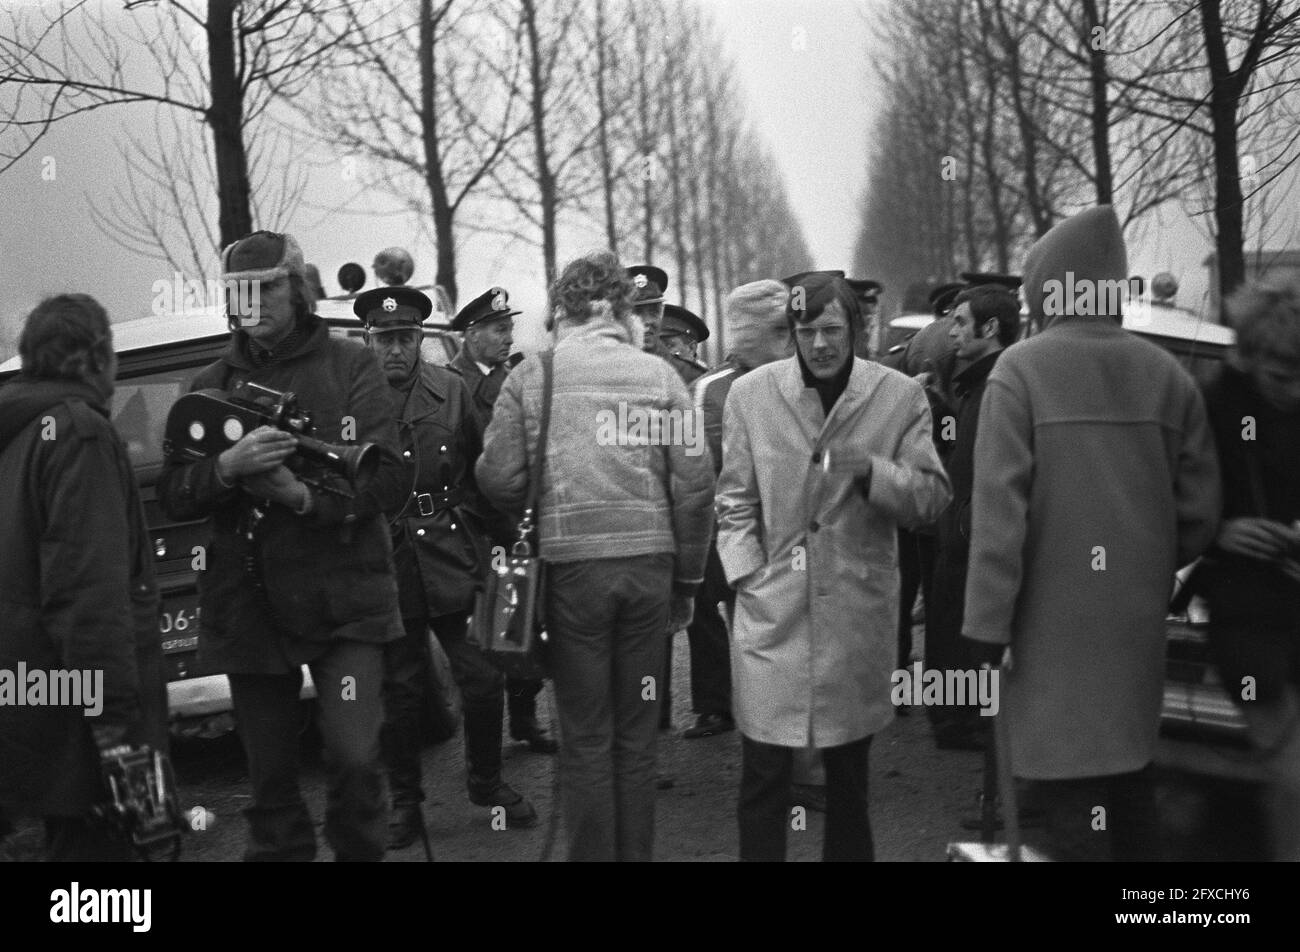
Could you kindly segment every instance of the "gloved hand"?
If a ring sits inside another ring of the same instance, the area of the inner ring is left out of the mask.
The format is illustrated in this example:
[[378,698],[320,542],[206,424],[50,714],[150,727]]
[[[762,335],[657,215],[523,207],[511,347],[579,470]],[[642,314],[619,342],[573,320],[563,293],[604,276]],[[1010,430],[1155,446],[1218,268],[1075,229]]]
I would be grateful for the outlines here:
[[217,465],[218,475],[229,484],[240,478],[269,472],[279,466],[296,451],[297,442],[292,435],[277,428],[263,425],[253,430],[219,455]]

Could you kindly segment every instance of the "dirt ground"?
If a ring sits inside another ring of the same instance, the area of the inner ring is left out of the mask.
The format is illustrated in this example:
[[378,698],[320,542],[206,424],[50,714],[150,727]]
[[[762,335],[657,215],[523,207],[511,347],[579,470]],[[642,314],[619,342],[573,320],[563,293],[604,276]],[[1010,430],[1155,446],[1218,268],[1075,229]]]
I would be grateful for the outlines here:
[[[931,741],[925,717],[919,708],[876,736],[872,746],[870,792],[877,857],[881,861],[944,862],[948,842],[977,838],[958,821],[978,815],[983,759],[980,753],[938,751]],[[656,820],[656,859],[662,861],[733,861],[737,854],[735,803],[740,773],[740,742],[735,732],[700,740],[685,741],[679,734],[690,722],[688,649],[684,636],[674,639],[674,731],[659,734],[659,770],[674,786],[658,793]],[[542,821],[532,829],[493,830],[489,809],[470,805],[465,794],[461,740],[457,739],[424,750],[425,814],[436,861],[562,861],[565,855],[563,822],[554,817],[555,759],[512,744],[505,749],[507,780],[534,802]],[[1250,839],[1254,789],[1228,781],[1208,782],[1174,771],[1161,775],[1161,807],[1171,858],[1214,860],[1251,858],[1254,848]],[[246,832],[240,810],[249,801],[242,754],[236,737],[229,735],[216,740],[179,742],[173,754],[184,807],[201,805],[214,817],[206,829],[188,834],[182,861],[238,861]],[[819,861],[824,815],[809,811],[806,830],[789,832],[789,856],[792,861]],[[39,826],[28,821],[0,847],[0,859],[31,860],[39,857]],[[324,807],[323,775],[319,763],[304,766],[304,793],[319,829]],[[418,844],[387,857],[392,862],[424,862],[423,848]],[[549,687],[539,699],[539,716],[550,719],[554,709]],[[318,861],[332,858],[322,838]]]

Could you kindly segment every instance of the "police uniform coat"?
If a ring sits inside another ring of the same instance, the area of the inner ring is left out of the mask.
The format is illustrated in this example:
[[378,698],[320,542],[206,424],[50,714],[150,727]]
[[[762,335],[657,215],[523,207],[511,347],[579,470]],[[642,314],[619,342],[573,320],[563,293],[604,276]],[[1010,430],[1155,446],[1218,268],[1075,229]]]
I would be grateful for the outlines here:
[[748,371],[732,359],[728,359],[724,364],[699,378],[691,388],[695,410],[702,423],[716,474],[720,472],[723,458],[722,434],[723,430],[723,413],[726,400],[732,385]]
[[84,717],[84,707],[0,705],[0,807],[19,815],[77,816],[104,799],[91,725],[127,726],[126,741],[167,750],[167,704],[158,621],[159,601],[153,570],[153,554],[127,449],[109,421],[105,400],[89,384],[17,377],[0,390],[0,610],[0,669],[16,674],[21,661],[29,671],[86,670],[102,672],[102,711],[98,717]]
[[[237,487],[225,487],[217,476],[215,457],[191,463],[165,462],[156,490],[166,512],[176,519],[212,519],[212,534],[198,583],[202,616],[199,651],[204,672],[263,674],[286,673],[322,655],[334,640],[382,643],[402,636],[389,530],[383,513],[400,509],[402,486],[390,389],[374,355],[360,343],[331,337],[324,322],[312,319],[302,337],[283,359],[260,368],[250,359],[246,335],[234,333],[227,354],[195,376],[191,389],[232,389],[249,382],[297,394],[301,408],[312,413],[318,439],[331,443],[377,443],[383,458],[372,482],[352,499],[317,491],[314,510],[302,517],[278,505],[269,506],[254,549],[250,550],[239,526],[253,499]],[[261,593],[245,567],[245,556],[257,557],[265,590]],[[337,485],[346,486],[340,477],[328,477]]]
[[474,592],[486,571],[490,555],[474,475],[474,466],[482,449],[482,427],[467,385],[457,372],[420,361],[414,383],[405,391],[391,388],[407,494],[394,519],[395,560],[403,617],[432,617],[472,609]]
[[473,403],[480,420],[481,429],[485,430],[492,417],[492,411],[503,384],[510,371],[504,363],[493,367],[486,376],[477,363],[470,357],[466,348],[462,347],[450,365],[461,374],[473,398]]
[[[912,526],[933,521],[949,500],[948,481],[931,440],[930,411],[920,385],[906,376],[856,357],[845,389],[827,418],[816,390],[805,386],[797,356],[756,368],[734,382],[724,408],[723,463],[716,496],[719,521],[717,547],[729,583],[738,585],[731,650],[735,716],[742,732],[753,740],[790,747],[843,745],[873,734],[892,721],[891,680],[897,649],[897,525]],[[828,450],[834,459],[873,463],[869,486],[849,472],[825,472],[821,461]]]

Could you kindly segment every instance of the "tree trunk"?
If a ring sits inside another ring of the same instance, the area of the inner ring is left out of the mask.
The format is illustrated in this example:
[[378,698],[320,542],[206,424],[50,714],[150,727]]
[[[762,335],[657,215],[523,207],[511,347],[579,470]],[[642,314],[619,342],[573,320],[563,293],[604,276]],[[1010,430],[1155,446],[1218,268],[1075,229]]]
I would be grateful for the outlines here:
[[521,0],[529,52],[530,104],[542,227],[542,245],[545,278],[548,288],[556,277],[557,241],[557,209],[556,186],[550,164],[550,155],[545,123],[545,90],[543,86],[540,40],[537,24],[537,15],[534,0]]
[[212,130],[218,191],[220,242],[223,248],[253,231],[247,156],[243,140],[242,92],[237,74],[235,52],[234,0],[208,0],[207,32],[211,86],[211,104],[206,113],[206,120]]
[[1211,82],[1210,113],[1212,122],[1215,165],[1215,204],[1216,244],[1220,303],[1245,279],[1243,198],[1239,175],[1237,111],[1239,97],[1244,86],[1243,75],[1248,65],[1244,60],[1240,70],[1235,73],[1229,67],[1219,0],[1199,0]]
[[[719,251],[722,238],[719,231],[720,205],[719,186],[719,167],[722,160],[721,137],[714,96],[707,97],[705,105],[708,142],[705,183],[706,197],[705,205],[708,212],[709,258],[714,314],[718,315],[719,337],[721,332],[722,294]],[[699,316],[707,322],[706,311]],[[701,291],[702,300],[704,290],[702,286]]]
[[1004,273],[1009,270],[1010,244],[1009,228],[1002,202],[1002,191],[998,167],[994,136],[997,111],[996,104],[996,88],[994,74],[990,70],[986,72],[987,92],[985,121],[981,139],[981,148],[988,188],[990,209],[994,225],[994,239],[998,270]]
[[1092,107],[1090,113],[1095,166],[1095,185],[1098,204],[1113,204],[1113,192],[1111,163],[1108,134],[1109,126],[1109,109],[1107,96],[1108,74],[1105,45],[1100,49],[1095,48],[1092,37],[1094,29],[1102,27],[1096,0],[1083,0],[1086,33],[1084,40],[1089,51]]
[[437,110],[435,102],[436,78],[436,41],[433,13],[433,0],[420,0],[419,47],[421,85],[420,116],[427,186],[430,193],[433,212],[437,257],[436,283],[445,290],[454,308],[458,297],[453,214],[448,197],[441,159]]
[[603,0],[596,0],[595,12],[596,22],[597,60],[596,89],[598,112],[598,143],[600,155],[606,233],[610,251],[618,255],[618,246],[614,208],[614,190],[612,168],[608,137],[609,112],[606,93],[607,56]]
[[[1038,150],[1037,137],[1024,100],[1024,84],[1020,60],[1020,40],[1006,23],[999,4],[998,11],[1002,45],[1007,57],[1007,70],[1010,93],[1021,143],[1025,198],[1037,238],[1041,237],[1050,227],[1050,217],[1043,208],[1038,169]],[[1000,261],[1004,261],[1008,254],[1001,221],[999,221],[998,250]],[[992,90],[995,85],[994,70],[986,68],[986,77]],[[991,100],[988,120],[991,125],[995,119],[995,108]],[[984,23],[986,32],[991,32],[991,24]],[[1006,264],[1001,264],[1002,270],[1006,271]],[[997,215],[1003,214],[999,208]]]
[[676,265],[677,281],[677,299],[684,305],[684,281],[687,270],[687,254],[683,229],[683,199],[681,183],[680,149],[686,148],[679,138],[676,72],[677,60],[670,58],[666,67],[667,103],[667,122],[669,137],[669,158],[671,181],[671,194],[670,225]]
[[642,194],[643,242],[643,262],[653,265],[654,249],[652,188],[656,172],[651,135],[649,109],[649,84],[646,61],[647,52],[644,44],[638,43],[638,70],[637,81],[638,87],[641,165],[640,171]]

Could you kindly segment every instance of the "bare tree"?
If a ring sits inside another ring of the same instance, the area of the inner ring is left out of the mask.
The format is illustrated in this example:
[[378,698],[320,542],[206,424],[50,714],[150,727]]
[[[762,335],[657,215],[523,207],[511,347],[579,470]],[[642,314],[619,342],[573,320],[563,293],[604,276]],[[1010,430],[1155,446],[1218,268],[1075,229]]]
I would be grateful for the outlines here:
[[596,49],[596,67],[595,80],[598,132],[598,145],[601,168],[601,179],[605,229],[609,249],[617,255],[619,246],[615,218],[614,175],[610,141],[610,125],[613,119],[609,93],[607,86],[613,65],[610,60],[610,43],[606,25],[604,0],[595,0],[595,16],[593,41]]
[[516,80],[523,61],[513,57],[505,66],[489,61],[511,46],[489,32],[484,40],[485,13],[477,0],[411,0],[379,20],[370,20],[370,4],[351,0],[340,8],[319,15],[319,29],[339,51],[328,70],[318,70],[311,97],[296,97],[292,102],[318,141],[331,146],[348,160],[357,193],[373,189],[392,195],[423,223],[431,221],[437,256],[436,283],[445,290],[454,306],[457,299],[457,231],[460,211],[467,200],[487,184],[490,174],[510,146],[528,131],[521,104],[500,77]]
[[[0,172],[26,154],[58,123],[101,108],[132,103],[155,103],[205,123],[211,136],[211,157],[217,204],[217,246],[232,242],[253,229],[255,205],[250,177],[250,132],[276,96],[293,96],[331,47],[313,29],[305,6],[281,0],[207,0],[206,4],[170,0],[160,3],[126,2],[124,25],[81,0],[48,12],[39,7],[9,10],[7,28],[0,31],[0,82],[12,90],[0,123],[5,143],[0,149]],[[139,189],[160,176],[173,202],[199,186],[174,158],[154,155],[138,140],[132,154]],[[144,200],[136,221],[124,224],[126,244],[155,243],[159,256],[172,260],[193,256],[194,247],[177,250],[171,244],[175,236],[161,228],[158,217],[167,207]],[[198,228],[182,244],[199,243]],[[143,66],[143,56],[149,57],[153,68]]]
[[[589,120],[591,91],[578,64],[583,58],[581,22],[583,7],[540,5],[534,0],[518,0],[517,4],[493,4],[492,10],[500,25],[514,37],[516,51],[524,63],[517,80],[512,80],[504,67],[498,70],[511,95],[519,97],[524,105],[531,147],[527,159],[522,151],[508,150],[490,174],[497,194],[523,223],[540,235],[544,273],[548,286],[554,279],[557,268],[559,224],[565,210],[582,211],[587,200],[602,191],[590,157],[599,133],[598,124]],[[522,229],[512,228],[515,237],[527,237]]]
[[[1208,103],[1214,158],[1214,219],[1220,296],[1224,296],[1245,280],[1244,223],[1244,200],[1240,159],[1239,127],[1243,105],[1259,112],[1278,102],[1278,97],[1295,90],[1300,63],[1300,5],[1279,0],[1257,0],[1253,17],[1226,18],[1222,0],[1197,0],[1209,80]],[[1265,67],[1271,67],[1276,81],[1256,90],[1250,103],[1251,88]],[[1235,39],[1245,44],[1235,67],[1230,60],[1229,43]],[[1290,166],[1296,159],[1294,151],[1283,165]],[[1243,14],[1245,4],[1237,4],[1236,13]],[[1289,151],[1295,148],[1293,128]]]

